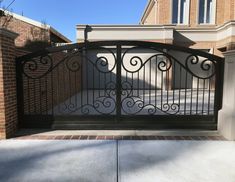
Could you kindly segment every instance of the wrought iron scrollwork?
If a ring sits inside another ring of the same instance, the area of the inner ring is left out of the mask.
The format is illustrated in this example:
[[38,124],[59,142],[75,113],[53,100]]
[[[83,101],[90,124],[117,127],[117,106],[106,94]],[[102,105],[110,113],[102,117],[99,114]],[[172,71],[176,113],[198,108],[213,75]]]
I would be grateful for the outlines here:
[[108,69],[109,63],[108,59],[106,57],[102,56],[100,57],[98,57],[95,62],[96,69],[100,72],[103,73],[107,73],[111,71],[113,69],[110,70]]
[[61,116],[102,115],[115,115],[121,118],[124,114],[138,117],[138,115],[152,116],[165,115],[205,115],[209,116],[213,115],[217,112],[216,108],[220,103],[219,93],[222,72],[219,67],[223,67],[222,59],[204,52],[170,45],[145,42],[135,42],[115,41],[96,43],[88,42],[84,44],[73,45],[60,48],[47,49],[46,52],[27,55],[17,64],[19,67],[19,82],[21,89],[21,93],[20,97],[23,104],[22,114],[28,115],[39,114],[48,114]]
[[67,58],[65,62],[67,69],[72,72],[76,72],[80,70],[81,68],[81,61],[82,63],[81,58],[80,60],[77,56],[73,56],[68,58]]
[[155,59],[160,62],[157,62],[157,66],[160,71],[165,72],[169,70],[170,70],[170,69],[172,66],[172,58],[168,55],[166,55],[162,53],[163,54],[158,54],[153,56],[157,58]]
[[[109,58],[103,55],[99,56],[97,54],[97,57],[95,61],[91,61],[93,60],[87,56],[85,58],[95,66],[97,70],[98,71],[102,73],[111,73],[115,68],[117,63],[117,59],[113,51],[107,48],[101,47],[99,47],[98,50],[100,50],[104,52],[106,52],[110,55],[112,56],[110,57]],[[113,58],[113,65],[110,63]],[[110,69],[109,66],[112,65],[112,66]]]
[[112,57],[114,63],[111,68],[107,67],[111,65],[108,58],[104,56],[98,56],[94,59],[88,57],[88,51],[90,50],[82,49],[72,49],[74,50],[64,52],[63,56],[59,57],[51,55],[49,55],[38,57],[33,58],[22,61],[22,70],[25,76],[31,79],[39,79],[44,77],[62,64],[64,63],[69,71],[74,72],[81,70],[81,64],[84,62],[88,62],[93,65],[97,70],[98,71],[102,73],[110,73],[115,69],[117,60],[115,55],[114,52],[106,48],[100,47],[96,49],[108,52]]
[[[126,81],[125,81],[123,82],[122,83],[122,93],[123,97],[122,102],[122,110],[125,114],[130,115],[146,114],[151,115],[162,113],[171,115],[172,114],[177,114],[179,111],[180,106],[178,104],[162,103],[162,107],[159,107],[159,105],[152,104],[148,102],[147,102],[141,97],[137,94],[134,94],[133,87],[133,86],[130,82]],[[145,49],[140,47],[133,47],[135,48],[130,48],[125,51],[122,57],[122,68],[128,73],[133,74],[137,73],[147,65],[147,63],[150,63],[150,68],[154,62],[155,72],[167,73],[171,68],[174,60],[172,56],[163,51],[159,50],[147,49],[151,51],[150,55],[143,58],[139,56],[134,55],[128,57],[128,53],[132,54],[134,54],[130,52],[138,49],[143,51]],[[145,80],[142,81],[145,82]]]
[[[214,76],[216,71],[216,65],[215,61],[211,60],[207,58],[201,58],[201,61],[197,55],[190,55],[186,58],[186,62],[185,60],[187,71],[188,71],[194,76],[198,78],[204,79],[208,79]],[[193,70],[194,66],[196,68],[200,68],[199,72],[197,73]],[[203,71],[204,73],[204,74],[202,73]]]
[[141,98],[137,96],[130,96],[128,97],[124,97],[126,98],[122,99],[122,110],[125,114],[130,115],[144,114],[153,115],[163,113],[169,115],[174,115],[180,112],[180,105],[175,103],[164,103],[162,106],[162,108],[156,105],[147,103],[146,105],[145,102],[142,98]]
[[100,114],[109,115],[114,114],[114,113],[116,110],[116,98],[115,100],[116,92],[116,85],[114,82],[111,82],[107,83],[105,87],[106,87],[105,94],[103,94],[95,99],[93,103],[94,104],[86,103],[85,103],[81,105],[77,105],[77,103],[74,103],[70,101],[66,102],[63,103],[63,109],[59,108],[61,114],[73,114],[79,112],[84,115]]
[[132,94],[133,90],[133,86],[127,81],[123,81],[125,82],[122,82],[122,88],[121,86],[122,91],[123,92],[121,92],[123,96],[128,97]]
[[[139,56],[133,56],[128,60],[130,61],[125,60],[125,62],[123,61],[128,52],[135,49],[141,49],[139,48],[130,48],[123,54],[122,61],[122,66],[124,69],[126,71],[130,73],[136,73],[140,71],[147,63],[151,61],[155,61],[159,70],[163,72],[169,71],[172,66],[172,57],[166,53],[162,52],[159,52],[154,54],[150,56],[145,60]],[[128,62],[131,67],[131,69],[127,67],[126,63],[127,65]]]
[[70,104],[63,103],[64,106],[63,109],[60,109],[60,113],[63,114],[79,114],[79,110],[83,115],[87,115],[102,114],[107,115],[114,114],[114,113],[116,109],[116,101],[113,97],[109,96],[101,96],[94,101],[94,104],[84,104],[81,106],[79,106],[73,103],[68,103]]
[[46,55],[48,56],[42,56],[38,58],[29,59],[25,61],[23,61],[22,66],[22,68],[23,74],[29,78],[33,79],[37,78],[41,78],[43,77],[52,70],[53,65],[53,61],[50,55]]
[[170,103],[172,104],[167,103],[163,104],[163,105],[161,110],[166,113],[175,114],[177,114],[178,113],[180,109],[180,105],[175,103]]
[[116,95],[116,83],[113,81],[108,82],[105,86],[105,94],[106,94],[110,97],[115,97]]

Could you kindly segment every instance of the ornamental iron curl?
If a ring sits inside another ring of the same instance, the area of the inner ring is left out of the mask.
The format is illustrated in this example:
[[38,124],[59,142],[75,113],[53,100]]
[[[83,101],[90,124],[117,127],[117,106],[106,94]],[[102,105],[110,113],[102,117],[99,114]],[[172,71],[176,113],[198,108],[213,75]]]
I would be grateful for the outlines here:
[[106,73],[110,72],[110,70],[108,70],[108,68],[109,62],[107,58],[103,56],[99,57],[96,59],[96,60],[95,64],[96,68],[99,72]]
[[107,94],[110,98],[111,96],[115,97],[116,95],[116,83],[112,81],[108,82],[105,86],[105,94]]
[[[116,66],[117,62],[117,58],[112,50],[104,47],[97,47],[99,48],[95,49],[97,51],[102,51],[102,53],[106,52],[107,53],[112,56],[108,58],[108,57],[103,55],[99,56],[98,55],[97,53],[95,61],[91,60],[93,59],[87,56],[83,57],[86,59],[91,63],[94,65],[97,70],[98,71],[102,73],[109,73],[113,72]],[[110,63],[113,58],[113,61],[114,63],[110,69],[109,66],[111,65]],[[89,51],[88,49],[86,53],[89,54],[90,50]],[[93,48],[91,51],[95,51],[94,50]]]
[[127,81],[122,82],[122,86],[121,84],[122,88],[121,86],[122,92],[121,94],[124,96],[129,97],[129,95],[131,95],[133,91],[133,86],[131,85],[132,84]]
[[108,58],[104,56],[98,56],[94,59],[88,57],[87,55],[89,51],[89,50],[82,48],[84,49],[74,49],[70,51],[61,52],[60,56],[56,56],[57,52],[53,54],[48,54],[45,56],[39,56],[26,59],[21,62],[23,74],[30,79],[39,79],[44,77],[48,74],[49,74],[55,69],[63,63],[65,64],[67,69],[72,72],[76,72],[80,70],[81,70],[81,64],[84,62],[88,62],[92,64],[97,70],[98,71],[102,73],[111,73],[115,68],[117,63],[115,54],[110,50],[106,48],[102,47],[97,47],[97,53],[99,49],[100,50],[105,51],[111,54],[114,61],[114,63],[110,69],[108,68],[109,64],[110,66]]
[[77,103],[73,103],[73,101],[71,101],[71,98],[69,101],[65,101],[62,105],[62,110],[59,106],[59,112],[62,114],[71,114],[76,113],[80,111],[83,115],[97,114],[109,115],[113,114],[116,110],[116,102],[115,98],[116,92],[116,85],[114,82],[110,82],[106,84],[106,87],[105,94],[104,94],[100,96],[95,99],[93,104],[88,103],[82,104],[80,107]]
[[[171,69],[172,65],[172,56],[164,52],[160,52],[159,50],[154,50],[158,53],[151,53],[154,54],[150,56],[144,60],[139,56],[131,56],[131,58],[128,58],[128,60],[125,59],[125,55],[126,57],[129,51],[136,49],[138,49],[142,50],[138,47],[134,47],[126,50],[122,57],[122,66],[124,69],[126,71],[130,73],[136,73],[140,71],[147,63],[151,61],[155,61],[159,70],[163,72],[166,72]],[[131,68],[126,67],[128,62],[131,67]],[[143,47],[142,49],[144,50]]]
[[78,59],[81,57],[74,56],[72,57],[68,57],[70,58],[66,59],[65,63],[68,70],[72,72],[76,72],[80,70],[81,68],[81,61],[82,63],[81,59]]
[[52,59],[50,55],[46,55],[48,56],[42,56],[30,59],[27,60],[22,62],[22,71],[25,76],[31,79],[40,78],[44,77],[47,73],[51,72],[51,71],[53,67],[53,63]]
[[94,104],[86,103],[81,106],[79,106],[75,103],[69,102],[68,105],[65,101],[62,105],[63,108],[59,107],[59,110],[60,114],[66,114],[66,115],[70,114],[79,113],[80,110],[81,114],[86,115],[96,114],[109,115],[114,114],[114,113],[116,110],[116,101],[113,96],[107,95],[109,96],[101,96],[95,99]]
[[[196,55],[189,55],[186,59],[186,65],[187,71],[188,71],[194,76],[201,79],[209,79],[215,75],[216,71],[216,62],[207,58],[203,58],[199,59],[200,58]],[[198,70],[199,67],[201,69],[196,73],[195,69],[196,70]],[[195,68],[194,70],[192,69]],[[205,73],[202,73],[203,72]]]
[[[166,103],[162,104],[162,108],[157,106],[157,105],[147,103],[146,105],[145,102],[142,98],[141,98],[137,96],[130,96],[122,99],[122,110],[125,114],[130,115],[136,115],[140,114],[146,110],[148,115],[152,115],[159,114],[159,112],[168,115],[175,115],[179,113],[180,109],[180,105],[175,103]],[[145,114],[147,113],[142,113]]]

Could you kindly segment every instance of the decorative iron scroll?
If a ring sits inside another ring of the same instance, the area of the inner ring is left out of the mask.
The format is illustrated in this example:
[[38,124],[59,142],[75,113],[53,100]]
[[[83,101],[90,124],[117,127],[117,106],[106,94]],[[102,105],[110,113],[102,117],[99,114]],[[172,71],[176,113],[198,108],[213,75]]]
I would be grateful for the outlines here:
[[27,77],[31,79],[39,79],[44,77],[49,73],[51,72],[61,64],[65,64],[67,69],[72,72],[76,72],[80,70],[81,68],[81,64],[83,61],[87,61],[91,63],[99,72],[103,73],[107,73],[111,72],[115,69],[116,65],[117,59],[115,55],[111,50],[103,47],[99,47],[95,50],[105,51],[109,53],[113,56],[114,62],[116,64],[113,64],[112,68],[104,71],[104,67],[105,69],[109,64],[109,59],[104,56],[98,56],[93,60],[94,59],[88,57],[88,51],[90,51],[91,50],[81,49],[75,49],[71,51],[67,52],[61,52],[59,55],[49,54],[45,56],[34,57],[30,59],[24,60],[22,62],[22,68],[23,74]]
[[80,59],[76,56],[72,56],[72,57],[67,58],[65,62],[67,69],[72,72],[76,72],[80,70],[81,68],[81,63]]
[[[112,43],[100,43],[95,44],[89,43],[79,46],[70,49],[66,46],[60,49],[47,52],[42,55],[30,56],[20,62],[23,92],[26,90],[27,94],[21,93],[24,97],[24,105],[28,105],[29,109],[31,105],[39,103],[27,103],[36,98],[43,102],[40,107],[48,108],[52,113],[62,115],[119,115],[152,115],[198,115],[198,113],[209,114],[214,113],[216,97],[215,84],[217,80],[218,62],[219,58],[209,54],[189,49],[184,49],[168,45],[163,45],[144,42],[131,42],[115,41]],[[66,72],[66,78],[59,80],[59,84],[48,83],[58,76],[63,75],[62,70]],[[74,93],[71,90],[64,82],[69,81],[71,88],[76,84],[80,84],[80,88]],[[64,99],[58,101],[55,95],[59,95],[64,91],[66,92]],[[75,78],[71,84],[70,79],[71,75]],[[30,113],[27,113],[35,115],[36,111]],[[44,90],[40,90],[43,85]],[[52,94],[51,99],[48,94]],[[142,74],[142,78],[138,76]],[[58,110],[58,113],[53,111]]]
[[[180,108],[179,104],[173,103],[164,103],[161,108],[155,105],[151,104],[145,104],[145,103],[142,98],[141,98],[137,96],[130,96],[128,97],[124,97],[126,98],[122,99],[122,110],[125,114],[130,115],[137,115],[137,114],[142,112],[145,114],[147,113],[149,115],[161,114],[163,113],[169,115],[174,115],[178,113],[180,109]],[[146,112],[144,112],[142,111],[146,110]]]
[[62,108],[59,107],[59,109],[60,113],[65,114],[79,113],[79,110],[83,115],[98,114],[96,113],[101,114],[107,115],[114,114],[116,110],[116,98],[115,100],[116,90],[115,83],[113,82],[109,82],[107,85],[105,92],[105,94],[104,94],[99,97],[98,97],[95,99],[93,104],[88,104],[86,103],[80,106],[77,105],[77,103],[68,103],[64,102]]
[[[153,115],[161,113],[172,115],[170,114],[176,114],[178,113],[180,109],[180,105],[178,104],[172,103],[161,103],[161,108],[156,105],[149,103],[145,103],[147,102],[137,94],[133,94],[133,87],[130,82],[124,81],[126,82],[122,82],[122,95],[124,95],[122,101],[122,110],[125,114],[132,115],[143,114]],[[154,50],[150,56],[144,59],[139,56],[134,55],[127,59],[125,59],[126,55],[130,52],[134,50],[144,50],[144,48],[139,47],[135,47],[133,48],[127,49],[124,53],[122,57],[122,66],[125,71],[132,74],[139,72],[140,70],[144,68],[147,63],[151,61],[155,63],[157,68],[156,72],[158,71],[164,73],[168,71],[172,68],[172,64],[174,60],[172,56],[168,54],[163,51],[158,50]],[[128,69],[127,63],[129,63],[129,67]],[[152,48],[151,51],[153,51]],[[146,49],[149,50],[151,49]]]
[[[127,53],[132,50],[137,49],[137,50],[140,49],[139,47],[137,48],[133,48],[126,50],[124,54],[123,53],[122,61],[122,66],[124,69],[126,71],[130,73],[135,73],[141,70],[150,60],[154,60],[156,62],[157,66],[160,71],[165,72],[169,70],[171,68],[172,64],[172,57],[168,54],[161,52],[159,52],[149,57],[148,59],[144,60],[139,56],[134,56],[132,57],[128,60],[123,61],[124,60]],[[126,63],[129,63],[130,66],[132,66],[133,70],[128,69],[126,65]]]
[[[192,77],[205,80],[209,79],[215,75],[216,66],[216,62],[207,58],[200,57],[193,54],[189,54],[186,58],[182,57],[176,57],[170,54],[170,50],[164,49],[147,48],[139,47],[131,47],[133,48],[126,49],[122,56],[122,67],[127,73],[134,74],[139,72],[150,62],[155,62],[156,67],[155,72],[165,73],[170,71],[170,69],[174,69],[173,64],[179,66],[181,70],[185,70],[186,73]],[[163,113],[171,115],[179,114],[182,106],[179,101],[175,101],[175,100],[171,103],[167,101],[161,102],[160,107],[157,101],[155,105],[147,102],[137,94],[133,94],[133,86],[127,81],[122,83],[122,92],[125,96],[122,100],[122,110],[124,113],[133,115],[140,114],[147,111],[147,114],[152,115],[156,114]],[[139,56],[131,52],[151,52],[150,56],[143,57]],[[127,57],[128,53],[132,53],[134,55]],[[184,105],[184,111],[186,106]]]
[[125,114],[131,115],[135,115],[144,111],[145,109],[149,115],[153,115],[159,113],[170,114],[168,115],[176,114],[178,113],[180,108],[179,104],[173,103],[163,103],[162,107],[159,107],[152,104],[145,104],[145,102],[142,98],[137,95],[133,95],[133,88],[130,82],[125,81],[123,82],[122,83],[122,94],[123,98],[121,102],[122,110]]
[[[187,71],[188,71],[194,76],[203,79],[208,79],[214,76],[216,71],[216,62],[207,58],[202,58],[202,60],[201,61],[197,55],[189,55],[186,59],[186,65]],[[202,72],[207,73],[207,75],[205,76],[201,76],[200,77],[201,73],[200,71],[200,75],[192,70],[193,66],[194,68],[195,66],[199,66]],[[190,66],[191,64],[191,68]]]
[[[113,114],[116,110],[116,98],[115,100],[116,92],[116,85],[114,81],[109,81],[111,82],[105,83],[104,93],[97,97],[93,101],[93,103],[86,103],[79,105],[72,103],[68,102],[70,103],[64,102],[63,105],[65,107],[59,108],[61,114],[75,114],[80,112],[82,115],[99,114],[108,115]],[[113,66],[110,68],[107,67],[111,64],[109,64],[109,59],[104,56],[98,56],[94,59],[90,58],[92,57],[87,56],[91,50],[86,50],[86,52],[81,53],[83,52],[75,53],[77,54],[69,57],[71,58],[63,60],[66,64],[66,66],[68,70],[73,72],[80,71],[82,67],[83,66],[80,65],[85,63],[85,61],[93,66],[99,74],[111,74],[112,72],[115,68],[117,63],[116,62],[116,57],[114,53],[110,50],[102,47],[98,49],[104,51],[105,51],[112,55],[112,58],[114,62]],[[76,58],[79,57],[79,59]]]
[[[53,60],[50,55],[46,55],[48,56],[44,56],[38,57],[24,61],[22,64],[23,69],[23,73],[29,78],[33,79],[37,78],[41,78],[45,76],[46,74],[50,72],[53,66]],[[43,71],[40,71],[41,70]]]

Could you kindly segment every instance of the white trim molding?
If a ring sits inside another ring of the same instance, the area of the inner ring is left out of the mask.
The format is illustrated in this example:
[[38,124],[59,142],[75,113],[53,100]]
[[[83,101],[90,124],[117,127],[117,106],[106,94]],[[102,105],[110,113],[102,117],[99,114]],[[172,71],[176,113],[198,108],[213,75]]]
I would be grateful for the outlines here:
[[[173,40],[173,36],[174,28],[176,26],[168,25],[116,25],[77,25],[77,41],[81,42],[85,41],[85,38],[90,41],[111,40],[148,40],[152,41],[157,40]],[[89,27],[89,30],[86,29],[86,27]]]
[[[216,43],[222,40],[235,36],[235,21],[229,21],[223,25],[215,27],[216,26],[202,26],[193,28],[185,26],[163,25],[77,25],[77,41],[81,42],[85,41],[85,35],[87,40],[91,41],[110,40],[152,40],[150,41],[159,40],[173,40],[177,42],[185,42],[189,41],[194,42],[212,42]],[[90,27],[89,28],[86,33],[86,27]]]

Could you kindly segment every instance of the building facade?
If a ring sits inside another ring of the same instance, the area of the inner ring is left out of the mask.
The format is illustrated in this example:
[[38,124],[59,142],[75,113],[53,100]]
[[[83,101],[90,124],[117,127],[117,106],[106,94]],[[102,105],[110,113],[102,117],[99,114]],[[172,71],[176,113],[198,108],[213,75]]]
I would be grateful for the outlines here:
[[143,15],[141,19],[140,24],[145,25],[153,25],[170,24],[175,25],[175,29],[174,44],[177,44],[198,49],[210,49],[215,54],[221,55],[221,51],[222,52],[229,50],[234,49],[235,39],[234,33],[235,7],[235,0],[149,0],[145,9]]
[[142,24],[172,24],[190,27],[213,26],[215,27],[223,24],[229,21],[234,20],[235,16],[235,11],[234,0],[148,0],[148,2],[140,22]]
[[36,21],[20,15],[1,9],[0,12],[0,19],[1,27],[5,28],[18,34],[20,35],[16,38],[15,43],[18,48],[22,48],[28,51],[36,51],[43,48],[63,43],[70,43],[71,41],[52,27],[51,26],[41,22]]
[[192,48],[207,51],[216,55],[222,56],[222,52],[234,49],[235,45],[235,0],[149,0],[145,9],[139,25],[77,25],[77,41],[82,42],[86,39],[90,41],[109,40],[117,39],[118,40],[138,40],[158,42],[178,45]]

